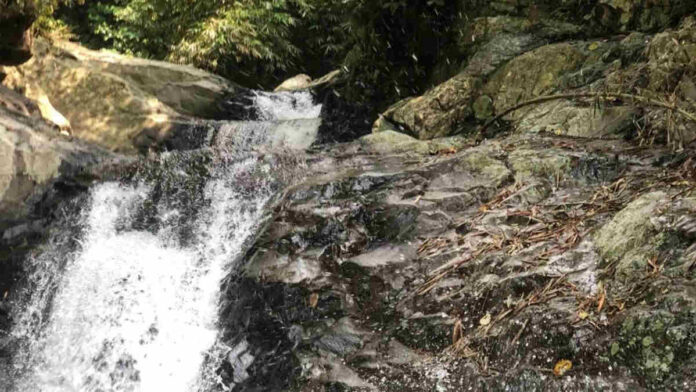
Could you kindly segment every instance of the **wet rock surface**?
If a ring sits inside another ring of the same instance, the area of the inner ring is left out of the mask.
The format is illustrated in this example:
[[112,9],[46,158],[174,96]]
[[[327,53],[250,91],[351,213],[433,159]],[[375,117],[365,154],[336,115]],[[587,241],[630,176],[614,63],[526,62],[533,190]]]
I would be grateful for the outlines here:
[[[420,142],[403,135],[376,141],[373,134],[353,143],[315,149],[307,155],[308,177],[288,190],[245,257],[244,279],[225,295],[232,300],[242,292],[256,293],[247,305],[222,310],[231,348],[245,340],[245,350],[253,353],[254,376],[237,385],[235,390],[357,391],[560,390],[636,390],[689,389],[693,387],[693,304],[691,267],[693,263],[693,161],[656,148],[637,148],[628,142],[573,139],[543,133],[513,135],[476,145],[463,139]],[[571,361],[571,370],[554,375],[554,367],[562,360]],[[233,380],[235,361],[230,361],[223,377]],[[292,380],[281,387],[270,379]]]

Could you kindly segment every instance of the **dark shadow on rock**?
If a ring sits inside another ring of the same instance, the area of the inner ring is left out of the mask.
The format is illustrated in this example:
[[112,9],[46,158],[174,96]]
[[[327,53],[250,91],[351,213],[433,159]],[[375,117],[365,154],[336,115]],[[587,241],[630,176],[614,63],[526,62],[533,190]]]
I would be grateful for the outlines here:
[[[218,371],[226,385],[234,385],[234,392],[286,391],[300,374],[300,363],[295,354],[296,349],[312,343],[304,341],[302,325],[329,318],[339,318],[343,313],[341,299],[337,296],[329,293],[321,295],[315,307],[310,307],[307,302],[310,294],[306,289],[279,283],[264,283],[241,277],[230,282],[224,287],[220,322],[224,329],[223,342],[232,349]],[[247,360],[239,360],[245,353],[249,356]]]
[[372,126],[371,111],[366,106],[348,102],[341,98],[333,88],[327,88],[315,92],[316,100],[322,104],[322,109],[321,113],[322,123],[320,127],[316,144],[322,144],[348,142],[355,140],[362,136],[369,134]]

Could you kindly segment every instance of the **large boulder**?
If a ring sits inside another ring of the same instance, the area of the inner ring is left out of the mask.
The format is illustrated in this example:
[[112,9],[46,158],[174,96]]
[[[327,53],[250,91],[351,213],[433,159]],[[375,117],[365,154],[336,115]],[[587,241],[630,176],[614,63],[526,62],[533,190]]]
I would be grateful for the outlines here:
[[163,62],[133,58],[104,51],[91,51],[69,42],[37,40],[34,46],[35,56],[31,61],[17,68],[7,68],[5,84],[19,90],[29,90],[44,91],[55,108],[70,121],[75,136],[101,145],[111,150],[125,152],[135,152],[137,143],[142,143],[142,132],[147,129],[148,139],[153,143],[163,139],[182,122],[186,122],[188,117],[216,118],[224,116],[224,102],[238,87],[225,79],[191,67]]
[[[406,132],[420,139],[424,140],[447,136],[455,132],[458,126],[470,118],[473,113],[471,106],[476,93],[481,83],[480,79],[465,73],[461,73],[442,84],[432,89],[422,96],[403,100],[392,106],[383,113],[383,117],[387,120],[405,127]],[[372,132],[377,132],[381,129],[378,122]]]
[[505,109],[521,101],[527,100],[533,97],[546,94],[554,90],[562,80],[560,76],[578,69],[584,61],[586,56],[578,45],[569,43],[561,43],[541,47],[517,57],[498,70],[491,78],[484,90],[487,95],[494,97],[495,105],[497,110]]
[[[478,61],[476,54],[465,71],[428,91],[422,96],[404,100],[390,107],[383,115],[386,120],[404,127],[405,131],[421,139],[429,139],[451,135],[461,131],[469,122],[469,129],[475,118],[484,119],[519,102],[554,91],[562,81],[561,76],[580,69],[588,55],[582,50],[583,43],[574,44],[566,43],[547,45],[515,57],[519,53],[525,51],[532,43],[519,38],[506,40],[505,49],[497,51],[502,55],[495,58],[493,63],[503,64],[506,59],[510,60],[484,80],[486,74],[491,73],[490,62]],[[380,123],[377,123],[372,132],[378,132]]]
[[31,56],[31,35],[29,28],[36,18],[37,12],[34,2],[31,0],[11,0],[0,2],[0,65],[15,65],[20,64],[28,60]]
[[[601,0],[596,2],[576,1],[516,1],[501,0],[491,2],[460,18],[460,34],[444,61],[437,65],[432,76],[434,87],[420,96],[407,98],[387,109],[373,126],[373,132],[396,127],[422,140],[475,131],[478,125],[504,110],[530,99],[548,94],[587,93],[593,91],[621,91],[633,93],[647,87],[662,92],[680,83],[678,92],[692,100],[696,95],[696,85],[691,81],[690,68],[692,36],[689,15],[696,11],[696,3],[691,1]],[[612,138],[626,135],[635,119],[644,117],[631,102],[613,102],[624,107],[599,110],[591,107],[591,102],[569,99],[559,102],[548,102],[526,107],[504,117],[523,131],[550,131],[574,136]],[[649,128],[664,129],[674,125],[664,111],[648,112]],[[662,31],[652,39],[641,32],[606,40],[587,39],[628,31],[653,32]],[[631,80],[644,80],[646,67],[649,85],[629,86]],[[663,31],[676,25],[686,17],[680,29],[675,31]],[[689,126],[679,125],[679,133],[690,134]]]
[[286,91],[291,91],[304,89],[308,87],[311,83],[312,79],[309,75],[303,74],[300,74],[288,79],[283,82],[274,89],[275,92]]
[[696,101],[696,96],[693,92],[694,79],[696,75],[694,68],[696,52],[696,20],[693,16],[685,19],[678,29],[664,31],[655,35],[647,47],[647,61],[648,81],[647,88],[651,91],[666,93],[676,92],[682,100]]
[[[68,173],[73,174],[85,167],[110,156],[105,150],[76,141],[59,134],[57,129],[42,119],[37,105],[9,89],[0,86],[0,231],[29,214],[35,203],[41,200],[47,188],[62,175]],[[10,236],[9,232],[4,232],[3,238]]]
[[[622,67],[607,74],[604,88],[609,91],[621,91],[634,92],[660,102],[670,105],[674,104],[690,113],[696,100],[696,18],[691,16],[684,19],[677,28],[663,31],[651,37],[629,35],[624,41],[631,39],[642,41],[644,49],[640,61]],[[685,116],[671,112],[664,108],[652,106],[642,108],[641,122],[642,127],[641,131],[649,138],[671,143],[679,147],[696,139],[696,123]]]
[[[564,39],[582,34],[582,29],[575,24],[547,19],[532,22],[528,17],[501,16],[475,18],[466,28],[465,38],[461,40],[459,52],[470,53],[465,66],[454,76],[418,97],[406,98],[387,109],[382,116],[386,120],[402,126],[407,132],[421,139],[429,139],[446,136],[459,132],[473,123],[474,118],[483,119],[490,117],[489,94],[482,100],[482,89],[491,78],[487,91],[505,88],[508,84],[507,78],[519,78],[519,86],[529,82],[531,78],[539,77],[537,90],[543,90],[546,86],[543,80],[567,69],[574,69],[582,57],[567,46],[549,45],[539,48],[546,42]],[[516,75],[503,70],[515,61],[516,65],[524,70],[525,75]],[[546,75],[536,75],[535,71],[528,68],[530,63],[545,62],[533,66],[546,68]],[[380,132],[380,122],[373,126],[373,132]],[[436,69],[436,74],[446,71]],[[485,114],[481,115],[482,103]],[[560,47],[561,53],[554,53]]]

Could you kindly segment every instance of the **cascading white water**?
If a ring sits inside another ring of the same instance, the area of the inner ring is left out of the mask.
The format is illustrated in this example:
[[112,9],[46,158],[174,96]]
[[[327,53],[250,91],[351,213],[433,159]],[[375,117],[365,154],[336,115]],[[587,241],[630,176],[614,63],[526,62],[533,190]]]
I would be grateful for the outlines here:
[[[30,261],[35,267],[32,277],[33,291],[30,299],[17,314],[13,335],[23,343],[14,361],[17,372],[13,392],[199,392],[215,385],[213,364],[205,363],[206,354],[215,348],[219,333],[217,319],[221,280],[235,269],[233,265],[264,215],[264,207],[274,194],[272,183],[276,168],[247,152],[255,143],[279,140],[268,133],[292,134],[292,126],[281,131],[267,122],[248,122],[242,127],[230,127],[216,140],[216,157],[202,192],[205,207],[193,217],[191,236],[183,245],[177,236],[177,224],[184,213],[175,203],[159,203],[156,220],[160,223],[156,230],[146,230],[133,225],[139,207],[148,201],[153,185],[143,180],[131,185],[112,182],[95,185],[90,191],[90,201],[82,213],[80,248],[72,255],[59,255],[49,247]],[[259,94],[258,111],[267,113],[266,120],[317,117],[321,107],[307,104],[305,93],[285,94],[278,100],[270,94]],[[295,132],[316,134],[317,120],[294,128]],[[289,143],[289,147],[306,147],[306,143]]]
[[272,93],[257,91],[254,94],[254,101],[258,115],[261,120],[285,120],[308,119],[318,118],[321,112],[322,106],[315,104],[311,93],[307,92],[286,92]]

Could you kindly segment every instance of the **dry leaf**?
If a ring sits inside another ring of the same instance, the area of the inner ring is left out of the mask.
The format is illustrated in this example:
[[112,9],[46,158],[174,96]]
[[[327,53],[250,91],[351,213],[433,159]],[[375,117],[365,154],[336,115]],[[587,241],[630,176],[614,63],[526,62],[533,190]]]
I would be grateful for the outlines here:
[[589,318],[589,313],[585,311],[581,311],[578,313],[578,317],[582,320],[585,320],[588,316]]
[[486,326],[490,324],[492,317],[490,313],[488,313],[483,317],[481,318],[479,322],[481,326]]
[[453,335],[452,340],[453,345],[455,344],[462,338],[463,334],[463,329],[461,320],[457,320],[453,328]]
[[563,376],[564,374],[572,368],[572,362],[569,360],[565,360],[565,359],[557,362],[554,367],[553,371],[554,375],[558,376],[559,377]]
[[606,289],[603,289],[599,299],[598,301],[597,312],[598,314],[603,309],[606,298]]
[[317,293],[312,293],[309,298],[309,306],[312,308],[316,308],[319,298],[319,294]]

